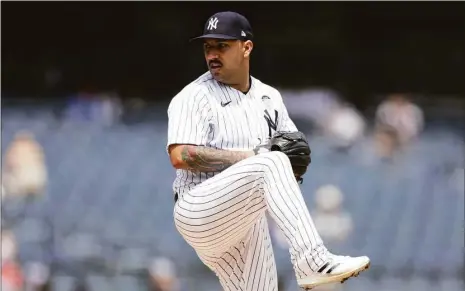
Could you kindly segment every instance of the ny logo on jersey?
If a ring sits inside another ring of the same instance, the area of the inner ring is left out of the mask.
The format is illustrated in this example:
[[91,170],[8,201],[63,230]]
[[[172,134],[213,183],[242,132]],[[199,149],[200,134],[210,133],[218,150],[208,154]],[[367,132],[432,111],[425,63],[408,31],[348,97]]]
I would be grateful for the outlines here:
[[213,18],[212,18],[209,20],[207,29],[210,30],[217,29],[218,20],[219,19],[215,17]]
[[275,115],[274,122],[272,119],[268,111],[268,110],[265,109],[265,113],[264,117],[267,122],[269,131],[269,136],[271,139],[272,135],[272,128],[275,132],[277,130],[278,112],[277,110],[273,110],[275,111]]

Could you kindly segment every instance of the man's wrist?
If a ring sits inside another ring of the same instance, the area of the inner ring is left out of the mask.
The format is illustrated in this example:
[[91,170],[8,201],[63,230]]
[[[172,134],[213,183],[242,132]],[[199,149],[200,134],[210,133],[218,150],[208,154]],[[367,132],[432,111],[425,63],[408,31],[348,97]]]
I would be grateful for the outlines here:
[[248,151],[244,152],[245,159],[246,158],[248,158],[256,155],[253,149],[252,151]]
[[254,155],[259,155],[257,154],[265,153],[270,151],[266,145],[260,145],[256,147],[255,147],[253,151]]

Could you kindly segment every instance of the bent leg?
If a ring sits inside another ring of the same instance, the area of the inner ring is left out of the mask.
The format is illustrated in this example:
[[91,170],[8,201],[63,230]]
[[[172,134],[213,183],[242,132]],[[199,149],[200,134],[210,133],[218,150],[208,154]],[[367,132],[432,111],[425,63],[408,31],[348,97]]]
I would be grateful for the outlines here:
[[212,270],[216,273],[224,290],[236,291],[277,291],[277,277],[276,266],[266,217],[262,216],[251,228],[244,239],[233,246],[232,246],[219,257],[200,251],[199,256],[204,263],[211,266]]
[[270,214],[286,237],[290,247],[291,259],[298,277],[305,277],[316,271],[325,263],[327,251],[314,225],[293,173],[289,159],[281,152],[271,152],[245,159],[212,178],[197,186],[178,200],[175,210],[175,222],[179,231],[190,245],[199,253],[207,254],[213,257],[220,257],[226,251],[244,239],[253,226],[264,214],[264,210],[269,210]]

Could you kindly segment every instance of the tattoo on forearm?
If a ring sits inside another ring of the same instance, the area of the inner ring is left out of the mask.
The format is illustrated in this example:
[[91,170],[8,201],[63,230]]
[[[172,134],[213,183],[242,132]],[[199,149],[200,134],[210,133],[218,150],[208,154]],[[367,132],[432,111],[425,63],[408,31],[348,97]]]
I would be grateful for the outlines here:
[[201,146],[193,146],[187,145],[183,147],[182,154],[182,160],[188,165],[189,169],[195,171],[204,172],[221,171],[227,168],[241,160],[247,158],[247,153],[243,152],[237,152],[224,150],[220,150]]

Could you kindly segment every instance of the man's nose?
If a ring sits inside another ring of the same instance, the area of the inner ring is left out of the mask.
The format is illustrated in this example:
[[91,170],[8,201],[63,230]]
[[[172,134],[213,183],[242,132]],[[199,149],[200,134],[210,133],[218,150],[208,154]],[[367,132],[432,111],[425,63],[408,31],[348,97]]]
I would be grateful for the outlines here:
[[219,58],[219,54],[216,50],[212,50],[208,52],[207,53],[207,59],[208,61],[217,59]]

